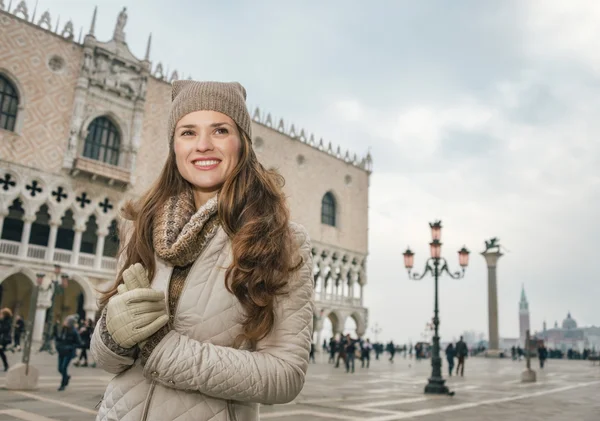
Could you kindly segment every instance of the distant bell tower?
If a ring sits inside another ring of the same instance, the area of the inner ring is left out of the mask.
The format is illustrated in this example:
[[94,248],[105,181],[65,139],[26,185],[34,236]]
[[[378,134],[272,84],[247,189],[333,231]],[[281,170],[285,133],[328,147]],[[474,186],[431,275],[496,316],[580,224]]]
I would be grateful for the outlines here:
[[524,285],[522,287],[521,297],[519,305],[519,315],[520,335],[520,339],[519,341],[521,346],[525,346],[526,336],[526,332],[530,329],[530,325],[529,308],[527,299],[525,294]]

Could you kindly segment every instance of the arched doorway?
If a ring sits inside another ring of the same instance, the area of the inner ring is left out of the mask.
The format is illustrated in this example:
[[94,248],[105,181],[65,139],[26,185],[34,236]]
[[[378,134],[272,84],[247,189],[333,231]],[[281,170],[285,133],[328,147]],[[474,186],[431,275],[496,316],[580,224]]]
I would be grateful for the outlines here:
[[31,295],[33,291],[33,285],[30,279],[24,274],[19,272],[8,276],[6,279],[0,281],[0,308],[8,307],[12,312],[14,317],[20,315],[24,320],[28,320]]
[[20,315],[24,320],[28,319],[31,297],[35,283],[35,274],[31,269],[22,267],[13,267],[0,274],[0,308],[9,307],[15,316]]
[[66,317],[73,314],[78,314],[79,300],[79,296],[83,294],[83,290],[79,284],[71,279],[69,280],[66,288],[59,288],[56,293],[54,299],[54,320],[59,321],[60,325]]
[[355,338],[358,336],[357,333],[357,324],[355,320],[352,316],[348,316],[350,317],[347,317],[344,323],[344,328],[343,335],[350,334],[351,337]]

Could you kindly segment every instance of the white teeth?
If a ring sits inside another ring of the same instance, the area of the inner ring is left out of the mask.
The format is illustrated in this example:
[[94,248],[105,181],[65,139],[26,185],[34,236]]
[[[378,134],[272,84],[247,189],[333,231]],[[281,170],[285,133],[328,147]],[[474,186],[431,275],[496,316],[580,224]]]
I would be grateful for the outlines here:
[[197,166],[210,166],[218,164],[221,161],[215,160],[197,160],[199,161],[194,161],[193,164]]

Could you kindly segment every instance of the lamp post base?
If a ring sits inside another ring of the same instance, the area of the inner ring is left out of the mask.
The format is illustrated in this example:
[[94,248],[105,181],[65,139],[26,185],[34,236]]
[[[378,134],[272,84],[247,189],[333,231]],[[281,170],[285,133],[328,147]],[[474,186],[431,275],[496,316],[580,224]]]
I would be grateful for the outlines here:
[[429,381],[424,390],[425,394],[449,395],[453,395],[455,392],[450,392],[447,386],[445,386],[445,381],[442,377],[438,378],[430,377]]

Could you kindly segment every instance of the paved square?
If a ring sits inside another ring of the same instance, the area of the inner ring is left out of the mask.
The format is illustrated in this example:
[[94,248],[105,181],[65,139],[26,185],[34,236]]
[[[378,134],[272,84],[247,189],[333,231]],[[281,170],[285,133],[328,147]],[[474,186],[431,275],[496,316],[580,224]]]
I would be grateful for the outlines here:
[[[324,421],[345,420],[392,421],[397,420],[446,421],[485,421],[489,420],[534,421],[538,420],[551,421],[567,420],[596,421],[600,419],[600,367],[584,361],[562,361],[548,360],[547,368],[538,372],[538,383],[522,385],[519,380],[520,373],[524,368],[525,362],[471,358],[467,360],[465,378],[449,378],[449,387],[457,393],[454,397],[425,396],[422,392],[430,369],[430,361],[415,362],[401,357],[392,365],[385,359],[372,362],[370,369],[361,369],[358,361],[355,374],[346,374],[343,368],[336,369],[317,356],[317,364],[311,364],[304,390],[298,398],[289,405],[261,406],[261,420],[301,421],[307,420]],[[26,420],[31,421],[74,421],[93,420],[96,406],[102,398],[103,390],[112,376],[98,369],[70,367],[71,384],[65,393],[56,391],[60,378],[55,367],[56,358],[43,353],[32,355],[33,362],[40,370],[40,389],[33,392],[14,392],[4,389],[4,374],[0,376],[0,421]],[[21,354],[8,354],[10,363],[17,362]]]

